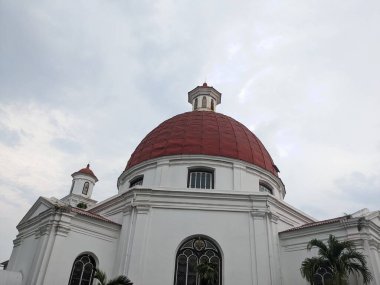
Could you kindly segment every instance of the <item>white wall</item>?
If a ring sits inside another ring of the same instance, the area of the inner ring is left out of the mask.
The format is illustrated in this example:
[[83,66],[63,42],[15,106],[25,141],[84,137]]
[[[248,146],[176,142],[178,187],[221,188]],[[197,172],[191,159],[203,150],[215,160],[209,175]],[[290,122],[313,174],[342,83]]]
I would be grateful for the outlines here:
[[16,272],[5,270],[0,270],[0,285],[21,285],[22,279],[22,275],[20,272]]
[[71,229],[65,237],[61,236],[57,236],[55,242],[51,255],[43,284],[68,284],[71,271],[75,258],[84,253],[89,253],[94,256],[97,263],[97,267],[103,271],[106,272],[107,276],[112,277],[114,263],[119,235],[118,227],[103,222],[95,224],[84,219],[78,220],[76,219],[72,221]]
[[[147,189],[142,188],[129,191],[99,206],[99,213],[111,219],[115,217],[120,218],[119,211],[123,212],[123,226],[115,264],[117,268],[117,274],[126,274],[137,285],[172,284],[174,276],[176,251],[185,238],[198,234],[205,235],[216,241],[219,245],[223,254],[223,284],[251,284],[255,285],[280,284],[281,280],[280,267],[280,259],[278,235],[278,225],[285,223],[282,219],[282,215],[288,215],[294,225],[299,225],[312,220],[271,196],[261,193],[253,194],[241,192],[186,190],[177,190]],[[96,206],[93,210],[97,212]]]
[[24,221],[18,226],[20,231],[8,265],[9,270],[21,272],[23,278],[22,285],[35,284],[33,285],[68,284],[73,262],[77,256],[84,252],[93,254],[98,262],[99,267],[112,277],[115,256],[120,233],[120,225],[106,222],[78,214],[74,214],[64,209],[63,210],[49,209],[30,219]]

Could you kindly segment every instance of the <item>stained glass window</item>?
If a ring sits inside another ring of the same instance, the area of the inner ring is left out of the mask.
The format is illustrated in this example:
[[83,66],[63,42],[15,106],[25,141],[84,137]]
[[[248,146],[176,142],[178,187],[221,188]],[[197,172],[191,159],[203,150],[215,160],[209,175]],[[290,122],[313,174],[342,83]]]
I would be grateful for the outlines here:
[[216,279],[217,280],[216,285],[222,285],[222,261],[221,254],[216,245],[209,239],[203,236],[194,236],[185,240],[180,247],[177,253],[176,262],[174,285],[204,285],[204,279],[202,282],[200,274],[197,271],[197,266],[201,263],[210,263],[214,264]]
[[93,278],[95,271],[96,265],[95,261],[93,257],[87,254],[84,254],[79,256],[75,259],[71,273],[70,279],[68,284],[71,285],[92,285]]

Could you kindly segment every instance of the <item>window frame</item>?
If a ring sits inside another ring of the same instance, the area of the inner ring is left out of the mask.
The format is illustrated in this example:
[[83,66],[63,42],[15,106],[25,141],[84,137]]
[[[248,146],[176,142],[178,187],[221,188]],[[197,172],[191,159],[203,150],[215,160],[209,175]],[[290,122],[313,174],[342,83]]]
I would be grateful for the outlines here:
[[[76,257],[73,263],[68,284],[69,285],[80,285],[84,284],[84,282],[87,284],[93,284],[95,272],[97,267],[97,263],[95,259],[91,254],[87,253],[82,253]],[[76,282],[78,283],[72,283],[75,281],[71,278],[73,278],[75,266],[77,262],[82,262],[82,266],[80,279]],[[84,271],[84,267],[90,263],[92,266],[92,271],[89,280],[85,280],[85,281],[82,279]],[[87,257],[89,260],[89,262],[85,263],[80,259]]]
[[[190,167],[188,168],[187,183],[187,188],[190,189],[206,189],[204,190],[214,189],[215,183],[215,170],[214,168],[206,167]],[[202,173],[206,173],[211,174],[211,179],[210,188],[206,188],[190,187],[191,185],[191,173],[195,173],[197,172]]]
[[130,180],[129,181],[129,188],[133,188],[132,187],[140,185],[141,186],[143,185],[144,175],[138,175],[134,177]]
[[87,181],[83,184],[82,193],[84,195],[88,195],[89,187],[90,186],[88,181]]
[[[184,283],[187,284],[188,279],[190,275],[195,276],[195,285],[202,285],[199,275],[195,272],[191,272],[191,275],[189,273],[189,259],[194,256],[198,265],[203,260],[208,258],[209,260],[208,262],[216,263],[210,260],[215,259],[218,260],[218,277],[218,285],[223,285],[223,256],[221,250],[219,246],[215,241],[208,237],[203,235],[199,235],[194,235],[187,238],[181,242],[176,252],[175,260],[174,281],[174,285],[181,285],[181,283],[178,283],[179,259],[182,256],[187,256],[186,266],[186,270]],[[197,245],[195,244],[199,241],[204,242]]]
[[[273,187],[271,186],[266,182],[260,181],[259,184],[259,192],[262,193],[267,193],[271,195],[275,195],[273,193]],[[262,187],[266,189],[267,190],[263,191],[262,190],[261,191]]]

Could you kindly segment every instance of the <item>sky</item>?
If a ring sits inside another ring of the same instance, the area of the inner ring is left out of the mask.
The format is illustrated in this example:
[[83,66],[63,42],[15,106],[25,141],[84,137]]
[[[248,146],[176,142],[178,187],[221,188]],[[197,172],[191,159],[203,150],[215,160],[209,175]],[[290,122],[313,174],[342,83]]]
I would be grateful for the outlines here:
[[39,196],[61,198],[69,193],[72,173],[89,164],[99,179],[94,189],[93,199],[100,201],[117,193],[116,182],[134,149],[147,133],[166,119],[192,109],[187,100],[187,92],[206,81],[222,93],[222,103],[216,110],[240,121],[256,134],[265,145],[279,169],[287,191],[286,202],[318,219],[333,218],[365,208],[380,210],[380,79],[380,1],[361,1],[312,0],[182,1],[101,1],[97,0],[85,1],[22,1],[0,0],[0,262],[9,259],[16,234],[16,226]]

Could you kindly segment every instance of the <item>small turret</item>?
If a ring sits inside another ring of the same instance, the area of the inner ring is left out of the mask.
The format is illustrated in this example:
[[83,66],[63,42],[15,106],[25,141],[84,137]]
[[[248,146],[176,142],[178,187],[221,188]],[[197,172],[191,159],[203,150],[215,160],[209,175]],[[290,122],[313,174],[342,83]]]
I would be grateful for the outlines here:
[[201,86],[199,86],[189,92],[188,93],[188,101],[193,107],[193,111],[215,111],[217,105],[221,103],[221,96],[222,94],[212,87],[207,85],[207,83],[205,83]]
[[97,178],[91,169],[89,164],[87,164],[87,167],[75,172],[71,175],[73,179],[72,184],[69,195],[60,200],[75,207],[86,208],[96,203],[96,201],[91,199],[93,188],[95,184],[98,180]]

